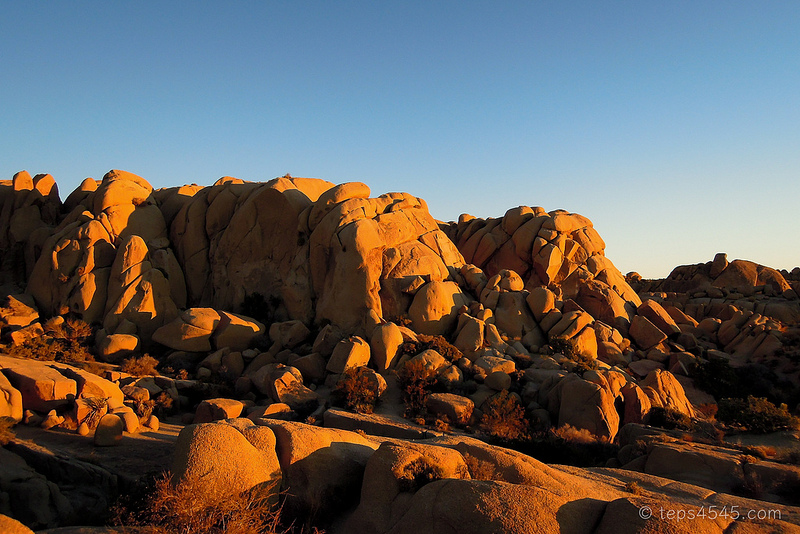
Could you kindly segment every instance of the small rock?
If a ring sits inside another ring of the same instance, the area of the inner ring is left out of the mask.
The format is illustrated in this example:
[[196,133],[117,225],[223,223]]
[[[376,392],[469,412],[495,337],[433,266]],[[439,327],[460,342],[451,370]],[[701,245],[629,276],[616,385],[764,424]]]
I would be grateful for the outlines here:
[[432,393],[428,398],[426,402],[426,406],[431,413],[438,416],[444,416],[452,423],[464,425],[468,423],[472,414],[474,407],[473,401],[468,398],[459,395],[444,393]]
[[57,414],[55,410],[51,410],[47,415],[41,424],[41,427],[46,430],[53,428],[60,425],[65,421],[64,417]]
[[101,418],[95,431],[94,442],[95,446],[114,446],[121,442],[124,426],[123,420],[115,414],[107,414]]
[[496,371],[491,373],[485,378],[484,383],[487,386],[497,391],[508,390],[511,386],[512,380],[509,374],[502,371]]

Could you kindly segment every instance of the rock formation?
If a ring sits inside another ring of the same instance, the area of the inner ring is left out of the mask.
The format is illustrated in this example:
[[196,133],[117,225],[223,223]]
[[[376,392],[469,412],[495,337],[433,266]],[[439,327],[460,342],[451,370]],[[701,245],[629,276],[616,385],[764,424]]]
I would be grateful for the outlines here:
[[[518,407],[530,428],[582,433],[603,444],[630,442],[616,465],[726,491],[739,479],[715,485],[669,469],[672,457],[687,453],[677,445],[650,443],[646,451],[633,450],[629,434],[657,413],[692,420],[718,400],[694,387],[699,368],[714,360],[736,367],[773,365],[800,384],[800,371],[792,363],[800,333],[800,272],[786,273],[720,255],[707,264],[679,267],[663,282],[622,275],[605,255],[605,244],[586,216],[521,205],[499,218],[479,219],[463,214],[456,224],[435,221],[423,200],[404,192],[373,196],[366,185],[286,176],[259,184],[225,176],[208,188],[195,185],[155,190],[144,178],[114,169],[98,181],[87,179],[62,204],[53,177],[22,172],[0,185],[1,333],[9,348],[67,346],[78,318],[93,326],[92,348],[106,379],[64,362],[29,362],[0,356],[0,416],[49,428],[67,428],[94,435],[95,446],[118,446],[124,435],[159,428],[154,399],[186,412],[174,480],[198,475],[243,491],[280,481],[292,492],[286,510],[301,517],[331,519],[345,509],[354,510],[344,524],[344,532],[432,532],[462,516],[472,518],[474,531],[528,532],[546,527],[574,532],[610,529],[643,503],[662,503],[655,490],[640,498],[624,492],[620,475],[556,469],[468,438],[408,442],[435,431],[392,419],[400,414],[366,417],[328,409],[331,397],[346,394],[349,380],[376,399],[398,396],[396,376],[416,372],[424,393],[417,406],[438,428],[480,432],[499,404]],[[124,376],[115,365],[150,352],[167,376]],[[668,499],[698,507],[696,494],[675,490]],[[495,474],[488,480],[475,480],[476,458]],[[730,522],[706,525],[711,533],[727,529]],[[365,428],[376,434],[366,437],[346,430]],[[65,506],[54,490],[52,509]],[[521,507],[502,508],[515,499]]]

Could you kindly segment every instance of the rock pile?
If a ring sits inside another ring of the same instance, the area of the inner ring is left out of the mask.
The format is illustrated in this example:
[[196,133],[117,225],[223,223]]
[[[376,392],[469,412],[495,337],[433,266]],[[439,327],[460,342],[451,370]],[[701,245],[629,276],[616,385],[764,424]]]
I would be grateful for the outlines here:
[[[781,347],[782,322],[731,304],[710,320],[699,317],[717,303],[677,305],[668,295],[646,294],[643,300],[604,254],[604,243],[587,218],[561,210],[547,212],[537,207],[516,207],[497,219],[478,219],[465,215],[456,223],[438,224],[421,199],[400,192],[371,198],[368,186],[355,182],[336,185],[322,180],[284,177],[260,184],[224,177],[210,187],[188,186],[155,190],[145,179],[123,171],[111,171],[99,182],[88,179],[61,204],[47,177],[28,180],[22,172],[3,188],[3,213],[32,232],[8,232],[1,245],[27,254],[27,293],[10,296],[0,316],[10,341],[20,344],[43,331],[37,316],[73,315],[102,326],[96,337],[97,353],[112,363],[147,350],[161,352],[174,367],[190,367],[202,379],[218,376],[234,386],[239,399],[251,402],[264,398],[304,414],[323,401],[315,389],[334,386],[345,369],[366,365],[382,374],[406,363],[399,348],[421,335],[444,335],[464,356],[436,367],[437,377],[452,392],[478,387],[469,400],[479,416],[482,403],[497,392],[514,391],[526,407],[557,424],[571,424],[613,439],[620,422],[641,421],[649,407],[666,405],[643,381],[677,375],[689,386],[691,370],[707,350],[721,350],[736,357],[755,359]],[[792,290],[779,273],[717,258],[704,272],[720,281],[745,279],[789,294]],[[595,417],[577,413],[560,399],[564,389],[590,400]],[[569,371],[597,368],[596,377],[555,385]],[[679,400],[666,406],[691,416],[691,404]],[[675,379],[659,379],[659,387],[683,390]],[[455,401],[433,408],[456,417]]]

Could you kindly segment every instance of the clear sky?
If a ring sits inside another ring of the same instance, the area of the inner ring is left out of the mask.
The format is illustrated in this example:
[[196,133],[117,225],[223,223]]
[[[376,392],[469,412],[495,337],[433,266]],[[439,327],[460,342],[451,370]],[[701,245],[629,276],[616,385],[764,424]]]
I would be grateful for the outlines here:
[[64,197],[87,176],[98,178],[113,167],[135,172],[159,187],[196,183],[206,185],[225,175],[261,182],[288,173],[339,182],[364,181],[375,194],[401,190],[425,198],[435,218],[453,221],[462,211],[481,217],[500,216],[510,207],[526,205],[566,209],[589,217],[607,244],[606,255],[624,272],[636,270],[646,277],[666,276],[675,265],[709,261],[718,252],[788,270],[800,264],[800,1],[605,1],[498,2],[268,1],[250,2],[0,2],[0,178],[9,180],[17,170],[52,173]]

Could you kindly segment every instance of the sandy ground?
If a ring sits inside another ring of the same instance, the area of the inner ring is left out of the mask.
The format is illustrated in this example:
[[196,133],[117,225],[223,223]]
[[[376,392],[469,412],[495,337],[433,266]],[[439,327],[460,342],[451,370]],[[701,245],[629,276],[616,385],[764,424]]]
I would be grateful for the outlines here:
[[162,422],[158,432],[149,431],[132,434],[125,433],[119,445],[108,447],[96,447],[91,436],[81,436],[72,431],[58,430],[44,430],[38,427],[28,427],[24,425],[17,425],[14,429],[17,438],[29,441],[56,454],[71,457],[102,466],[117,474],[132,478],[137,478],[149,472],[169,470],[172,464],[175,444],[178,434],[184,426],[173,422]]

